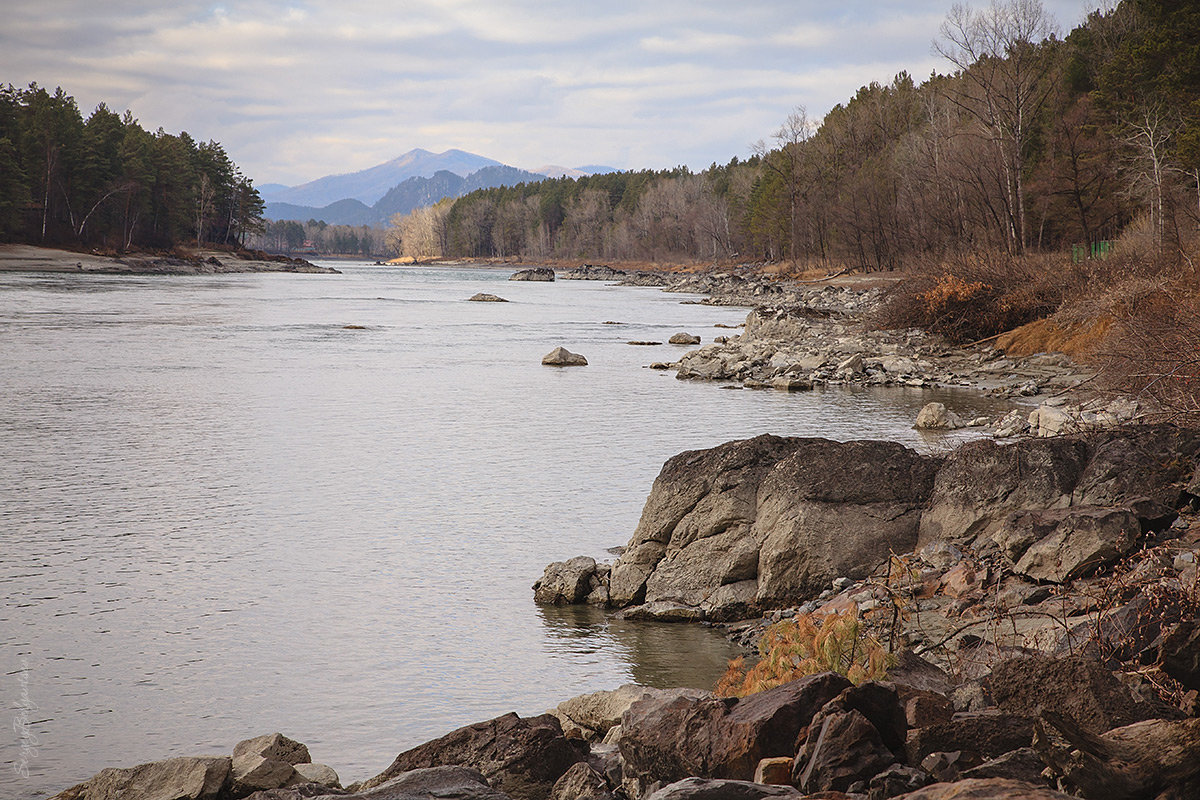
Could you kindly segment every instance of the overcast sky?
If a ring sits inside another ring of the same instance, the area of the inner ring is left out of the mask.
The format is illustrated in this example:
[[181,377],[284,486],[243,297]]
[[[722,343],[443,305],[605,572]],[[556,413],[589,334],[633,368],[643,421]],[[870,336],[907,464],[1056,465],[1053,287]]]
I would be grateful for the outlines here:
[[[76,98],[85,116],[102,100],[119,113],[130,108],[144,127],[216,140],[256,183],[298,183],[328,174],[357,171],[419,147],[437,152],[455,147],[519,166],[603,164],[625,169],[705,166],[748,155],[753,141],[768,138],[792,109],[803,104],[816,118],[872,80],[886,83],[901,69],[920,79],[947,68],[929,50],[952,0],[816,0],[586,0],[339,0],[222,2],[119,0],[5,0],[0,28],[0,82],[62,87]],[[1043,0],[1064,31],[1079,23],[1089,5],[1082,0]]]

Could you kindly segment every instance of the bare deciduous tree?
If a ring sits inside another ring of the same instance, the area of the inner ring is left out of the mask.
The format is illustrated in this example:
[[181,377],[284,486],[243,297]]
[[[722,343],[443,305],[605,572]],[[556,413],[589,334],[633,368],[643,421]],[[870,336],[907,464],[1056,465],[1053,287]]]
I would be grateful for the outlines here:
[[967,5],[954,4],[940,28],[941,38],[934,43],[934,51],[952,63],[960,72],[963,80],[947,83],[949,98],[961,109],[984,124],[997,158],[1003,169],[1006,231],[1013,252],[1023,252],[1028,241],[1024,179],[1026,153],[1034,128],[1034,119],[1048,97],[1050,88],[1044,80],[1052,64],[1039,43],[1056,32],[1055,24],[1039,0],[994,0],[986,9],[976,10]]

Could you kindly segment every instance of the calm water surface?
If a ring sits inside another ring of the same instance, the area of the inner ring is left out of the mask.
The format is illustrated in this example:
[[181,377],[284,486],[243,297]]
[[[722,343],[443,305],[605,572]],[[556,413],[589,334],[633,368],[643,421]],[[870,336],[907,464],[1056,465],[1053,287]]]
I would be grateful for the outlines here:
[[[917,410],[935,395],[920,391],[782,393],[733,391],[641,368],[652,360],[673,360],[687,348],[628,346],[626,340],[664,340],[680,329],[711,337],[744,320],[745,310],[680,304],[681,296],[587,282],[506,283],[507,271],[341,266],[346,274],[149,277],[0,274],[0,732],[0,797],[50,795],[102,769],[187,754],[226,753],[242,738],[277,730],[308,744],[315,760],[332,764],[346,783],[382,771],[399,751],[468,723],[511,711],[534,715],[570,696],[625,683],[710,686],[731,653],[722,638],[701,627],[617,623],[589,609],[540,609],[529,588],[547,562],[583,553],[602,558],[628,539],[662,461],[679,452],[761,433],[898,440],[919,447],[945,446],[910,429]],[[589,358],[587,369],[542,368],[540,357],[559,343]],[[503,295],[507,304],[464,302],[479,290]],[[953,407],[968,414],[982,402],[959,394]]]

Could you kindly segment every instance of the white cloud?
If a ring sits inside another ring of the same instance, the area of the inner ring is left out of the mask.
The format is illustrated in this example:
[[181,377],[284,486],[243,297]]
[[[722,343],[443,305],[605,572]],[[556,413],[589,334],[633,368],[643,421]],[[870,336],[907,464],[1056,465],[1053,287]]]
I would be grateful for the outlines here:
[[[909,2],[849,0],[837,6],[819,0],[746,0],[733,9],[718,0],[611,0],[603,4],[578,0],[411,0],[383,5],[373,0],[245,0],[217,5],[201,0],[162,4],[139,0],[9,0],[0,39],[0,78],[18,84],[60,85],[76,96],[85,115],[99,102],[134,112],[144,125],[220,140],[235,161],[258,182],[298,183],[325,174],[363,169],[416,147],[465,149],[518,165],[604,163],[627,168],[705,165],[748,154],[750,142],[767,136],[798,103],[816,117],[872,80],[887,82],[902,69],[921,79],[938,66],[928,47],[951,0]],[[1047,2],[1062,23],[1080,19],[1078,0]]]

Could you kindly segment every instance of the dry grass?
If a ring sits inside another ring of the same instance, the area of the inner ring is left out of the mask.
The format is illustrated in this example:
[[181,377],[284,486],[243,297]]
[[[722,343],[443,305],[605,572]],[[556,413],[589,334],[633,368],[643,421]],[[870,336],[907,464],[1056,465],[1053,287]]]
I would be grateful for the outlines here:
[[1089,321],[1061,322],[1051,318],[1039,319],[1001,334],[995,339],[994,346],[1012,356],[1024,356],[1046,352],[1059,352],[1067,354],[1076,360],[1085,360],[1094,357],[1106,343],[1116,321],[1111,315],[1105,315]]

